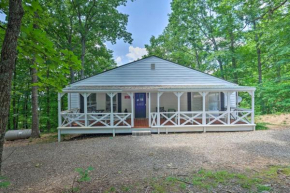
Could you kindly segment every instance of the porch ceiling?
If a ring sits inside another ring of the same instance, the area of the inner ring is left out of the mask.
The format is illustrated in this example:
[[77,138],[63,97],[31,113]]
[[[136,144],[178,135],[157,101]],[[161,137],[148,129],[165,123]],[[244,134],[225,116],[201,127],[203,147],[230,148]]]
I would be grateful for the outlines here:
[[236,86],[214,85],[161,85],[157,86],[153,85],[141,86],[137,86],[131,85],[133,86],[77,86],[67,87],[62,91],[65,93],[78,93],[85,92],[89,93],[102,92],[159,92],[157,91],[164,92],[177,92],[175,91],[194,92],[207,91],[211,92],[218,91],[254,91],[255,87],[240,86]]

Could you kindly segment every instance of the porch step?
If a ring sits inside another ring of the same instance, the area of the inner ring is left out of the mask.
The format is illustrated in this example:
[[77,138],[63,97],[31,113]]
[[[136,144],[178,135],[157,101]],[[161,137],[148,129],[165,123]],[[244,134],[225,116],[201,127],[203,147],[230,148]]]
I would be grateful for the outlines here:
[[146,131],[142,130],[143,131],[132,131],[132,136],[150,136],[151,135],[151,131],[147,130]]

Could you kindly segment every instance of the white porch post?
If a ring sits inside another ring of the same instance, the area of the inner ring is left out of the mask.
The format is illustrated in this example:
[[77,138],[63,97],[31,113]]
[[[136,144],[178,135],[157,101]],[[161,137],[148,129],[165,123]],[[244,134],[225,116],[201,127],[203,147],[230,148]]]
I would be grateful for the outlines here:
[[[61,98],[63,94],[62,93],[58,93],[58,126],[61,127],[62,123],[61,108]],[[62,141],[61,140],[61,131],[58,127],[58,142]]]
[[178,100],[178,112],[177,110],[178,116],[178,125],[180,125],[180,98],[183,94],[185,92],[175,92],[173,93],[177,96]]
[[[239,92],[237,90],[236,92],[236,109],[238,109],[238,104],[239,106],[238,102],[239,94],[238,96]],[[235,114],[235,118],[237,118],[238,113],[237,112],[233,113]]]
[[110,126],[113,127],[114,125],[113,109],[113,97],[117,94],[115,93],[107,93],[107,94],[110,98]]
[[148,106],[149,104],[148,108],[149,116],[148,115],[149,119],[149,127],[151,127],[151,93],[150,92],[148,93],[149,99],[148,104],[149,102]]
[[230,117],[231,119],[230,114],[230,108],[231,102],[230,104],[231,100],[230,102],[230,95],[233,93],[231,92],[227,92],[227,116],[228,114],[227,119],[228,119],[227,124],[230,125],[231,124],[230,120],[231,122]]
[[251,124],[254,124],[254,108],[255,104],[254,103],[254,97],[255,99],[254,95],[254,91],[252,91],[251,94],[251,103],[252,101],[251,109],[252,113],[251,114]]
[[111,93],[110,96],[110,114],[111,112],[110,117],[110,125],[113,126],[114,125],[113,114],[113,93]]
[[62,120],[60,119],[62,119],[61,116],[61,96],[62,98],[61,93],[58,93],[58,125],[60,128]]
[[85,126],[89,125],[88,124],[87,115],[87,93],[85,93],[83,94],[84,100],[84,107],[85,121]]
[[131,127],[134,127],[134,93],[132,93],[134,92],[130,93],[131,103],[131,114],[132,112],[131,117]]
[[236,95],[236,108],[238,108],[238,102],[239,94],[238,96],[239,92],[237,90]]
[[205,104],[206,94],[207,96],[208,92],[199,92],[200,96],[201,94],[203,98],[203,109],[202,120],[202,124],[204,127],[204,132],[206,132],[205,128],[206,122],[206,117]]
[[164,92],[158,92],[157,95],[157,125],[160,126],[160,98],[163,93]]

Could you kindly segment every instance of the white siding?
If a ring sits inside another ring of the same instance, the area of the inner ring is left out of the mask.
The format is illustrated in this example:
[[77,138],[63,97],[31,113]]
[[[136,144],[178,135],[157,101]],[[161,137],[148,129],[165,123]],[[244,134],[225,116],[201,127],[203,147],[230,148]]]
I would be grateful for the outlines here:
[[[230,104],[231,107],[236,107],[236,92],[233,92],[230,97],[230,102],[231,106]],[[227,107],[227,97],[225,93],[225,107]]]
[[192,96],[191,105],[192,112],[193,111],[202,111],[202,96],[197,92],[193,92],[191,96]]
[[96,95],[97,104],[97,110],[106,110],[106,93],[98,93],[96,94],[97,96]]
[[78,108],[80,108],[79,102],[80,102],[79,94],[80,95],[79,93],[70,93],[71,102],[70,100],[71,104],[70,105],[71,109]]
[[122,100],[121,104],[122,102],[122,112],[126,111],[124,110],[127,109],[127,111],[131,113],[131,98],[126,98],[125,100],[125,97],[129,97],[129,95],[125,93],[122,93],[122,97],[121,102]]

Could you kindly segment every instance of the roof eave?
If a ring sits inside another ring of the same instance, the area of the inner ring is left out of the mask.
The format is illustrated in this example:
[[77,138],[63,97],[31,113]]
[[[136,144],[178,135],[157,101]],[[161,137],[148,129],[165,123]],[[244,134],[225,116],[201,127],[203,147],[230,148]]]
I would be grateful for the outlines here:
[[159,92],[174,92],[178,91],[191,92],[198,92],[205,91],[212,92],[229,91],[234,91],[232,92],[238,91],[245,92],[250,91],[254,91],[257,89],[254,87],[243,87],[237,86],[236,88],[232,87],[216,88],[173,88],[175,89],[168,88],[162,89],[158,89]]

